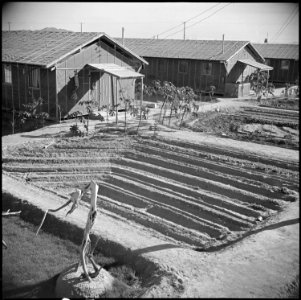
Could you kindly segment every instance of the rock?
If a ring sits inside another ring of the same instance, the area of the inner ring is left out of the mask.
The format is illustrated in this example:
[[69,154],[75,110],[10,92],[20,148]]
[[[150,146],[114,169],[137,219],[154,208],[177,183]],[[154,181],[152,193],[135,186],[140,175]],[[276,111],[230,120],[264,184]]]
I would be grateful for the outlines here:
[[257,218],[258,221],[262,221],[263,220],[262,216],[260,216]]
[[[76,271],[77,263],[76,263],[62,272],[59,276],[56,283],[55,292],[57,298],[94,298],[115,297],[122,297],[128,293],[129,287],[112,276],[104,269],[102,269],[96,278],[92,278],[92,282],[88,282],[90,281],[81,277],[83,270],[81,266]],[[87,267],[89,272],[94,272],[93,266],[89,264]]]

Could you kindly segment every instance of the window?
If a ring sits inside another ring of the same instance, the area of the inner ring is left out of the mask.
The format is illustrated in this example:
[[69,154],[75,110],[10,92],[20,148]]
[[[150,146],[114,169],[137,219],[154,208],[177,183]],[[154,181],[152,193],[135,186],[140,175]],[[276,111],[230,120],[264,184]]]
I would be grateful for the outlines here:
[[281,60],[281,70],[288,70],[289,68],[289,60]]
[[212,63],[207,62],[203,62],[201,65],[201,75],[211,75],[212,73]]
[[8,83],[11,84],[12,82],[12,74],[11,65],[9,64],[4,64],[3,67],[3,81],[4,83]]
[[178,63],[179,68],[178,69],[179,73],[187,73],[188,69],[188,62],[184,61],[179,61],[179,65]]
[[40,69],[39,69],[35,67],[30,67],[29,70],[29,87],[39,88],[40,86]]

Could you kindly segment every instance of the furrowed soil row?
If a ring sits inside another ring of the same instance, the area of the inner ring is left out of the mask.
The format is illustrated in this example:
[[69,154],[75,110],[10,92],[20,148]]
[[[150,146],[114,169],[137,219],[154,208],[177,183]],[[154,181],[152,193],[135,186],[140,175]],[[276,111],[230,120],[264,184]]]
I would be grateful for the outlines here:
[[172,170],[149,163],[142,162],[135,160],[125,159],[125,158],[118,161],[117,164],[128,167],[134,168],[141,171],[145,171],[165,177],[170,178],[176,181],[182,182],[185,184],[194,186],[201,190],[209,191],[213,191],[219,194],[224,195],[232,199],[236,199],[245,203],[258,204],[270,209],[276,210],[280,209],[279,205],[276,201],[272,201],[271,199],[245,191],[237,189],[229,185],[225,185],[218,182],[203,179],[203,178],[184,173],[180,171]]
[[[162,144],[168,145],[172,147],[174,146],[178,146],[184,149],[191,149],[200,153],[206,153],[209,157],[212,155],[225,155],[233,159],[234,158],[251,161],[253,163],[261,163],[261,164],[273,167],[277,167],[299,172],[299,163],[291,163],[285,162],[270,158],[264,158],[260,156],[253,154],[249,154],[238,152],[234,150],[229,150],[217,148],[213,146],[203,145],[199,145],[188,142],[184,142],[176,140],[167,140],[159,137],[155,139]],[[143,139],[148,142],[153,140],[147,138]]]
[[[148,214],[156,216],[162,218],[171,222],[174,224],[178,224],[184,227],[189,229],[193,229],[198,231],[210,235],[208,236],[216,237],[220,235],[220,231],[210,222],[206,222],[200,218],[193,218],[193,216],[186,213],[172,206],[166,205],[150,198],[140,196],[134,193],[130,193],[126,190],[121,188],[116,189],[116,186],[105,183],[99,183],[102,191],[102,195],[108,198],[114,196],[114,201],[120,205],[126,204],[135,208],[143,209],[150,204],[154,204],[154,207],[147,210]],[[241,228],[237,228],[237,231],[241,231]]]
[[[210,208],[224,212],[232,216],[248,220],[253,220],[261,215],[260,211],[265,211],[266,209],[262,206],[253,204],[249,207],[243,205],[243,203],[239,201],[233,202],[234,200],[212,192],[208,193],[199,190],[195,191],[193,187],[185,186],[180,182],[175,182],[171,183],[169,179],[157,176],[157,178],[151,177],[151,172],[148,177],[145,172],[141,173],[134,169],[131,171],[120,168],[116,166],[112,168],[111,175],[119,175],[142,184],[150,186],[159,190],[165,191],[187,199],[193,202],[200,203]],[[47,185],[56,187],[72,189],[75,183],[86,185],[92,176],[96,181],[104,179],[102,175],[77,175],[71,176],[71,173],[69,178],[67,175],[58,179],[54,177],[46,176],[41,178],[29,177],[36,183],[42,182],[42,183],[47,181]]]
[[[105,209],[111,212],[115,213],[128,220],[130,220],[142,225],[147,228],[151,228],[164,235],[175,240],[189,245],[190,246],[198,246],[202,248],[207,248],[212,245],[215,245],[215,239],[211,238],[208,236],[199,232],[200,231],[189,230],[181,225],[172,223],[164,218],[153,216],[149,216],[149,214],[144,214],[138,213],[128,208],[113,204],[111,200],[103,202]],[[107,199],[104,196],[103,199]],[[223,233],[220,235],[223,236]]]
[[101,164],[95,165],[97,164],[89,165],[76,165],[70,166],[69,164],[65,165],[59,164],[61,165],[52,165],[46,166],[41,164],[40,166],[36,164],[32,166],[23,166],[5,165],[3,166],[3,170],[13,172],[21,172],[25,173],[32,172],[50,172],[48,173],[57,172],[67,172],[65,171],[74,172],[79,171],[83,172],[86,171],[88,172],[92,170],[108,170],[110,167],[110,163],[103,163],[105,164]]
[[[260,163],[250,160],[234,158],[230,156],[218,154],[213,154],[208,152],[195,150],[188,147],[183,148],[183,147],[161,142],[156,140],[149,139],[142,141],[137,145],[146,147],[150,146],[155,149],[161,149],[162,152],[166,151],[171,151],[176,153],[183,154],[182,153],[194,159],[195,158],[202,160],[208,163],[213,162],[213,163],[220,162],[225,166],[229,166],[238,170],[245,169],[243,170],[248,171],[258,176],[267,177],[267,172],[269,177],[265,180],[271,179],[293,181],[299,182],[299,170],[295,171],[289,171],[286,167],[286,169]],[[269,173],[273,171],[273,174]],[[288,167],[290,166],[286,165]]]
[[146,153],[155,155],[159,155],[163,158],[171,159],[175,160],[179,162],[186,163],[197,167],[201,167],[206,168],[212,171],[213,170],[221,173],[225,173],[233,176],[237,176],[242,179],[245,178],[250,180],[250,183],[255,183],[253,184],[261,185],[261,183],[265,183],[271,185],[282,185],[285,179],[281,178],[269,178],[265,175],[259,173],[251,172],[247,172],[244,170],[232,167],[226,165],[226,166],[220,163],[196,157],[191,155],[174,152],[165,149],[164,151],[161,149],[153,147],[149,145],[144,145],[138,144],[135,149],[139,153]]
[[269,108],[251,107],[242,107],[243,111],[248,112],[250,112],[255,113],[253,112],[259,113],[263,113],[275,115],[277,116],[278,115],[283,116],[281,115],[292,117],[298,117],[299,115],[299,111],[293,110],[288,111],[286,110],[280,110],[276,108],[269,107]]
[[[162,205],[165,204],[172,208],[175,208],[188,213],[194,217],[197,217],[209,221],[216,223],[229,228],[230,230],[234,230],[243,226],[247,226],[251,224],[250,221],[241,219],[236,216],[228,216],[226,212],[217,210],[201,204],[200,202],[193,202],[187,199],[185,199],[174,194],[170,194],[165,191],[158,191],[151,187],[142,185],[136,182],[123,179],[123,178],[115,175],[109,178],[111,185],[116,186],[123,189],[131,192],[139,197],[144,197],[148,199],[155,199],[157,206],[158,204]],[[230,225],[227,224],[230,222]]]
[[240,204],[233,202],[231,199],[221,195],[210,193],[209,196],[203,192],[199,190],[197,191],[191,186],[186,185],[181,182],[173,181],[167,178],[156,175],[155,179],[152,174],[147,172],[140,172],[136,169],[131,169],[129,168],[125,169],[118,167],[112,167],[112,174],[116,174],[140,183],[142,184],[151,186],[159,190],[168,191],[169,193],[173,193],[184,198],[188,198],[194,202],[200,202],[205,204],[209,207],[212,207],[216,209],[227,209],[229,212],[247,216],[258,217],[260,213],[244,206],[240,202]]
[[170,170],[182,172],[191,175],[196,176],[201,178],[218,182],[235,187],[239,189],[243,190],[268,197],[272,197],[277,199],[281,199],[284,195],[276,192],[274,193],[269,190],[265,189],[262,185],[259,187],[254,185],[249,182],[245,183],[241,181],[241,178],[224,174],[219,173],[212,170],[207,169],[193,166],[194,165],[185,164],[166,158],[164,159],[159,156],[150,155],[144,154],[130,154],[128,153],[125,157],[125,159],[130,159],[139,161],[162,167]]
[[61,157],[33,157],[35,158],[29,157],[6,157],[2,159],[2,163],[9,163],[10,165],[14,164],[16,165],[21,163],[26,164],[48,164],[77,163],[85,163],[89,164],[94,163],[99,163],[109,161],[114,156],[98,157],[95,154],[95,157],[86,157],[82,156],[72,157],[67,156]]

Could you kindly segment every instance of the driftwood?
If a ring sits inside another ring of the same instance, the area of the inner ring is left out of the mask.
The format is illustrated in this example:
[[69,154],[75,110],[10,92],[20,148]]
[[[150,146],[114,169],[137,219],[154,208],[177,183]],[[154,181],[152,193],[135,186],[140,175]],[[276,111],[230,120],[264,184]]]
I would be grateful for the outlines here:
[[21,213],[21,211],[14,212],[10,212],[10,210],[6,211],[8,212],[2,212],[2,216],[8,216],[17,215]]

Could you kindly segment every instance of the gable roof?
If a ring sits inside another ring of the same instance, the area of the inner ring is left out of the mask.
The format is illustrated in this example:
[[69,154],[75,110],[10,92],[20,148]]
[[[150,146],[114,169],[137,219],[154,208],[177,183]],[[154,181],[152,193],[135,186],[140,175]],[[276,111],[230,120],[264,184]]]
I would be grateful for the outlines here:
[[[165,39],[153,39],[131,38],[126,38],[124,41],[125,46],[131,49],[139,55],[143,57],[172,58],[177,58],[201,60],[218,60],[227,61],[244,47],[250,47],[253,52],[258,56],[259,60],[264,61],[263,57],[258,52],[248,41],[234,41],[224,40],[224,54],[222,51],[222,40],[187,40]],[[115,38],[117,41],[122,42],[122,38]]]
[[148,64],[145,60],[110,37],[104,33],[100,32],[67,32],[35,31],[2,31],[2,62],[20,63],[38,65],[48,68],[69,55],[79,50],[83,47],[101,38],[106,38],[130,55],[133,56],[142,62]]
[[261,53],[264,58],[285,59],[290,59],[299,60],[299,45],[297,44],[274,44],[264,43],[262,44],[253,44],[256,49]]

